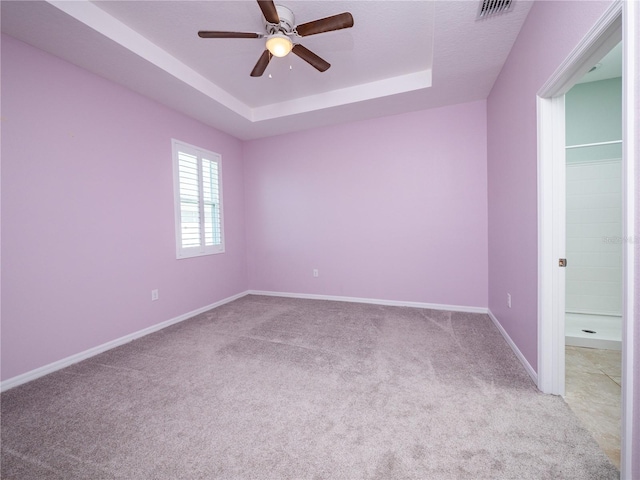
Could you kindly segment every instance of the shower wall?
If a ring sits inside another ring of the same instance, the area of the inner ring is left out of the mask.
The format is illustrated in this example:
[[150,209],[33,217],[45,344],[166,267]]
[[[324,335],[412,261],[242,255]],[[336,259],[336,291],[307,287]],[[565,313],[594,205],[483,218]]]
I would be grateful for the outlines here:
[[566,122],[567,168],[566,226],[568,267],[566,273],[566,312],[618,316],[621,312],[622,292],[622,211],[621,143],[594,145],[605,142],[617,142],[621,141],[622,105],[621,77],[600,81],[578,84],[567,93],[565,99]]
[[608,159],[599,161],[567,164],[567,186],[566,190],[567,220],[566,230],[568,267],[566,274],[566,312],[608,315],[621,315],[622,270],[622,252],[621,237],[622,233],[621,190],[621,159]]

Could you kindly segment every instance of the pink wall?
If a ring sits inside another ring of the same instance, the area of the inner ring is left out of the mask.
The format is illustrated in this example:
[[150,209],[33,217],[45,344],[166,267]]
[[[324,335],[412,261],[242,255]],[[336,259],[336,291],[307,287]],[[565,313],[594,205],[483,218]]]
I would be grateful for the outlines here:
[[[318,294],[481,307],[487,306],[486,104],[481,101],[472,103],[370,120],[247,142],[244,146],[248,269],[250,289],[284,292]],[[314,268],[320,270],[318,279],[311,276]]]
[[[537,369],[537,131],[536,98],[537,92],[609,6],[611,2],[566,2],[542,1],[534,4],[511,52],[488,99],[487,110],[488,134],[489,266],[489,307],[534,369]],[[512,295],[512,309],[507,308],[506,301],[507,292]]]
[[[240,141],[5,35],[2,40],[2,378],[7,379],[246,290],[242,154]],[[222,153],[226,240],[226,254],[176,261],[175,250],[171,148],[171,137]],[[160,300],[151,303],[150,291],[159,288]]]

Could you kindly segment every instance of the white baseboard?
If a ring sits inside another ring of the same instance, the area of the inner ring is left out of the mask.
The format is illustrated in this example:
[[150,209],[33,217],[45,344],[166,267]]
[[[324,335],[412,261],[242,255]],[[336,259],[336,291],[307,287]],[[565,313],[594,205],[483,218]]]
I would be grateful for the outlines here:
[[387,300],[341,296],[310,294],[249,290],[248,293],[252,295],[259,295],[292,298],[309,299],[338,301],[345,302],[373,304],[377,305],[409,307],[461,312],[478,313],[488,314],[488,308],[480,307],[454,305],[436,304],[418,302]]
[[387,300],[353,297],[311,294],[248,290],[219,301],[127,335],[60,360],[6,380],[0,383],[0,391],[5,391],[71,365],[160,330],[167,327],[248,295],[259,295],[292,298],[324,300],[394,306],[398,306],[450,311],[488,314],[491,319],[523,365],[533,380],[537,385],[537,375],[526,359],[489,309],[485,307],[479,307],[404,301]]
[[536,386],[538,385],[538,376],[535,370],[531,366],[527,360],[519,349],[494,315],[489,308],[488,310],[488,314],[494,324],[500,332],[510,347],[524,367],[528,374],[531,378]]
[[111,341],[65,358],[3,381],[0,385],[0,391],[4,392],[9,389],[33,380],[104,352],[160,330],[169,326],[180,322],[186,320],[199,314],[218,307],[247,295],[249,292],[245,291],[214,303],[189,312],[160,323],[132,333]]

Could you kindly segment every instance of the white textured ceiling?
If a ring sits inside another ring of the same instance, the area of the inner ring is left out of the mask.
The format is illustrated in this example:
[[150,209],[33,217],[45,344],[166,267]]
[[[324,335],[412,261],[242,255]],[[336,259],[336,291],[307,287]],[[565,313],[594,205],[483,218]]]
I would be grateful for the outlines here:
[[354,16],[357,27],[300,38],[300,43],[333,64],[327,72],[321,74],[295,55],[272,59],[265,73],[268,77],[254,78],[248,75],[264,49],[265,39],[201,39],[195,34],[199,30],[216,30],[264,33],[264,20],[256,1],[208,2],[189,2],[186,9],[184,1],[164,1],[159,9],[156,2],[138,1],[106,1],[94,2],[101,8],[204,76],[211,79],[219,86],[251,107],[261,106],[430,69],[433,20],[433,4],[429,2],[330,2],[283,1],[296,14],[296,22],[301,23],[348,11]]
[[278,0],[294,12],[297,24],[348,11],[354,16],[354,28],[301,38],[299,42],[332,64],[328,72],[320,73],[294,55],[273,59],[262,77],[254,78],[248,75],[264,49],[263,39],[200,39],[197,30],[264,32],[264,24],[259,7],[254,0],[220,1],[148,1],[2,1],[2,32],[8,34],[130,88],[241,139],[250,139],[331,124],[482,99],[487,97],[531,6],[531,1],[515,0],[512,11],[489,19],[475,20],[480,1],[350,1]]

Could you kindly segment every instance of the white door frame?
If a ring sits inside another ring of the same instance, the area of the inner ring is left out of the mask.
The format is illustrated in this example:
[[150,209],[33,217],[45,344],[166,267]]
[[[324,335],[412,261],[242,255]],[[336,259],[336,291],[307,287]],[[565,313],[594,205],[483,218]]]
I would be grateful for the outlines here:
[[558,266],[558,258],[565,258],[565,129],[564,94],[619,41],[623,40],[623,150],[622,169],[624,182],[623,199],[623,238],[623,266],[622,399],[621,478],[631,478],[632,452],[634,329],[634,280],[635,198],[635,162],[638,151],[638,116],[634,111],[638,104],[638,48],[636,44],[640,27],[640,9],[637,2],[615,1],[597,23],[538,92],[537,104],[538,112],[538,388],[545,393],[564,395],[565,384],[564,353],[565,269]]

